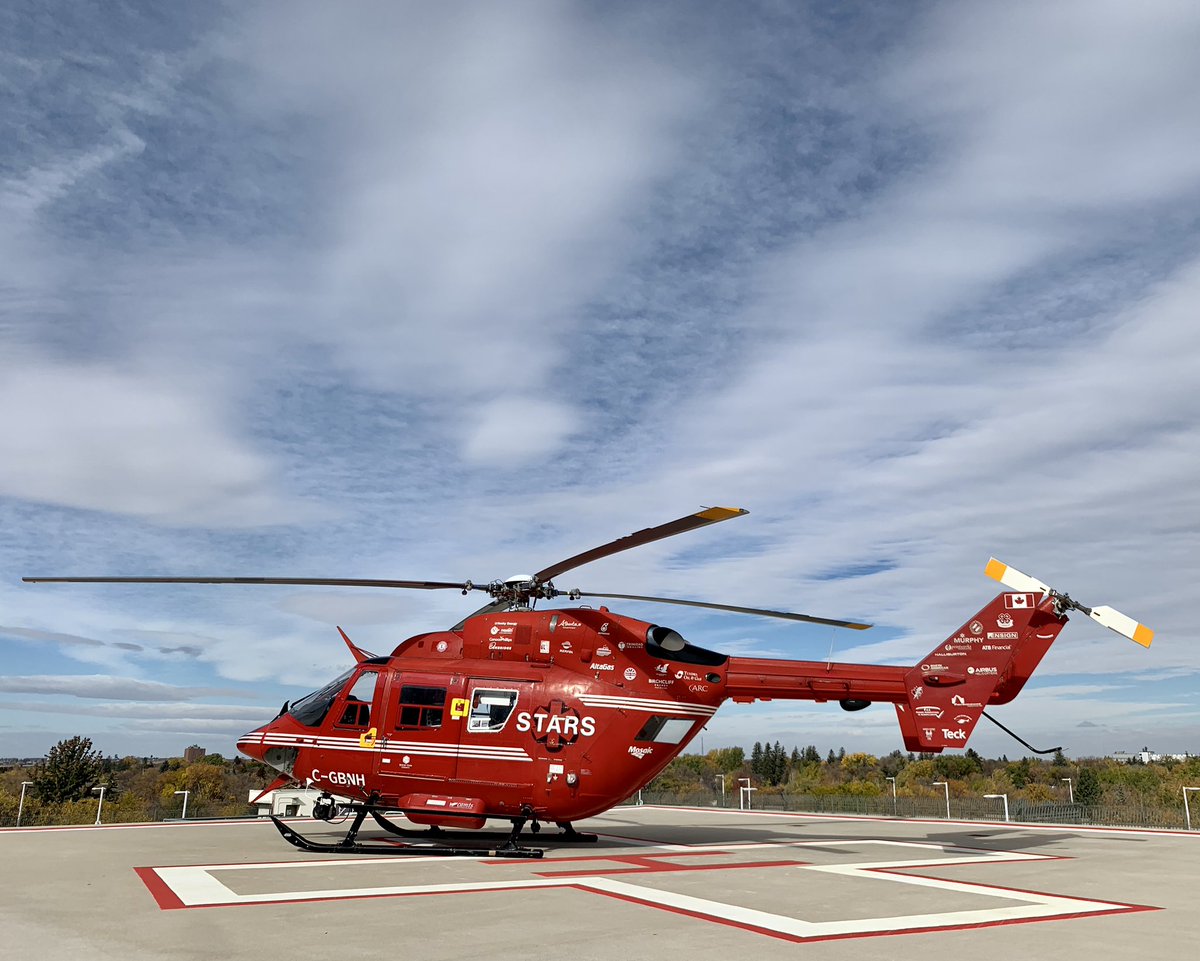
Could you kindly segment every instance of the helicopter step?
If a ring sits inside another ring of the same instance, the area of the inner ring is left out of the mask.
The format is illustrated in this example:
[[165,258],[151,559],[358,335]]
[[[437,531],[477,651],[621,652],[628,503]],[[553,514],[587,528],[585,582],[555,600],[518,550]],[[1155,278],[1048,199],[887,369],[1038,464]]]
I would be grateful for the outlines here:
[[[371,814],[380,824],[393,833],[401,833],[402,829],[397,828],[384,820],[374,807],[354,805],[348,809],[355,811],[355,818],[342,841],[332,843],[315,841],[294,830],[273,814],[270,819],[285,840],[303,850],[315,853],[384,855],[389,856],[406,856],[484,857],[525,859],[541,859],[545,853],[542,849],[522,847],[517,841],[526,819],[514,819],[512,830],[500,845],[490,848],[481,846],[457,847],[437,842],[407,845],[388,842],[362,842],[357,840],[357,835],[367,814]],[[422,834],[422,838],[429,840],[429,834]]]

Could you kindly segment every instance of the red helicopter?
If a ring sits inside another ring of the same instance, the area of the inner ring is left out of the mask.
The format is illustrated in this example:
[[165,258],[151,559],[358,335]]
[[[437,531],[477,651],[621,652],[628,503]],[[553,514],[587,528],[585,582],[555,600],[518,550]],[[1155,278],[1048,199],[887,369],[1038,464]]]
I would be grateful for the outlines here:
[[[450,629],[413,636],[382,657],[360,649],[339,629],[357,664],[324,687],[285,706],[274,720],[238,739],[239,750],[281,772],[265,792],[294,781],[323,789],[313,814],[326,822],[354,815],[345,837],[337,843],[314,842],[273,817],[284,839],[303,849],[317,852],[540,857],[543,851],[519,843],[526,824],[536,835],[543,821],[559,825],[558,841],[595,841],[571,825],[610,808],[649,783],[699,732],[723,703],[779,699],[834,701],[850,712],[880,701],[894,703],[906,749],[927,752],[964,747],[986,706],[1010,702],[1020,691],[1074,610],[1148,647],[1154,632],[1109,607],[1089,608],[992,558],[985,572],[1008,587],[913,667],[733,657],[692,644],[674,630],[594,607],[534,610],[536,600],[601,598],[647,601],[780,618],[861,630],[871,625],[802,614],[663,597],[556,589],[552,579],[590,561],[747,513],[741,509],[709,508],[573,556],[538,572],[491,583],[251,577],[28,577],[26,582],[176,583],[360,586],[487,593],[489,603]],[[452,842],[442,827],[481,829],[489,818],[509,820],[512,829],[500,844],[487,850]],[[408,846],[356,839],[367,814],[392,834],[435,842]],[[387,820],[390,812],[430,829],[418,835]]]

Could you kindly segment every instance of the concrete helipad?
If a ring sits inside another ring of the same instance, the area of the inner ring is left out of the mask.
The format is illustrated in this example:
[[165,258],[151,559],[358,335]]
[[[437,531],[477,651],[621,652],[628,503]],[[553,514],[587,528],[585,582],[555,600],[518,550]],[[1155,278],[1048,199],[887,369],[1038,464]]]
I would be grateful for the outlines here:
[[[162,959],[271,958],[278,956],[454,958],[634,959],[662,955],[701,959],[796,957],[801,944],[809,957],[968,958],[1177,958],[1191,956],[1200,941],[1200,834],[857,819],[696,809],[619,808],[585,825],[602,836],[594,845],[549,848],[543,861],[310,855],[288,846],[268,822],[199,823],[0,831],[0,921],[6,958]],[[294,826],[316,837],[326,826],[309,821]]]

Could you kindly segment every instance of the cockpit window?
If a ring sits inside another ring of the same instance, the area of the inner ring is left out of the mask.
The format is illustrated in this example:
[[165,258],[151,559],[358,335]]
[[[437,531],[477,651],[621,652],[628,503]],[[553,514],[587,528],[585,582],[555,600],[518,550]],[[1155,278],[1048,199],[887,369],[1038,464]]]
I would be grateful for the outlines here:
[[302,724],[312,727],[317,727],[323,722],[333,702],[353,673],[353,668],[320,689],[300,699],[291,706],[289,714]]
[[381,675],[374,671],[365,671],[357,680],[347,694],[337,725],[345,727],[368,728],[370,721],[371,706],[375,696],[377,682]]
[[468,732],[499,732],[504,728],[516,705],[518,692],[514,690],[494,689],[476,689],[473,693],[467,727]]

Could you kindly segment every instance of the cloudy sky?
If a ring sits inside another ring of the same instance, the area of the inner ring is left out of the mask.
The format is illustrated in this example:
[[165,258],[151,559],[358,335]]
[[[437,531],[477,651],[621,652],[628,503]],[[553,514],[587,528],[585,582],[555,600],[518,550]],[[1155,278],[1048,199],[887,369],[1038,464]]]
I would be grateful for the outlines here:
[[[537,568],[613,537],[714,504],[749,508],[749,516],[582,568],[560,586],[665,594],[875,621],[867,635],[638,606],[621,608],[729,653],[912,663],[995,594],[982,569],[992,554],[1091,604],[1114,605],[1159,631],[1149,652],[1076,617],[1019,701],[994,713],[1032,741],[1080,755],[1139,748],[1200,752],[1200,654],[1191,607],[1200,575],[1200,108],[1200,9],[1185,0],[980,3],[284,3],[47,5],[16,0],[0,11],[0,757],[42,753],[60,737],[87,733],[106,754],[178,754],[191,742],[231,754],[234,738],[348,665],[335,623],[370,650],[455,622],[479,601],[442,594],[274,588],[29,586],[22,574],[179,574],[488,579]],[[885,753],[902,743],[890,705],[855,714],[801,702],[724,708],[705,733],[705,747],[765,739]],[[985,724],[972,745],[990,755],[1023,750]]]

